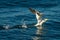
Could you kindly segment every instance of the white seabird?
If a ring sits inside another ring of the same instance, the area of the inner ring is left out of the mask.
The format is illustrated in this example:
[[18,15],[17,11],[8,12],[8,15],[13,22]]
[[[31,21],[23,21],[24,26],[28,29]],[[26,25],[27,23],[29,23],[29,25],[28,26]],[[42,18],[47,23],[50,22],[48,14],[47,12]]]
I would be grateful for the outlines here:
[[38,11],[34,9],[30,8],[29,9],[32,13],[36,15],[37,23],[35,26],[40,26],[45,22],[49,19],[46,19],[42,20],[41,16],[42,18],[42,14]]

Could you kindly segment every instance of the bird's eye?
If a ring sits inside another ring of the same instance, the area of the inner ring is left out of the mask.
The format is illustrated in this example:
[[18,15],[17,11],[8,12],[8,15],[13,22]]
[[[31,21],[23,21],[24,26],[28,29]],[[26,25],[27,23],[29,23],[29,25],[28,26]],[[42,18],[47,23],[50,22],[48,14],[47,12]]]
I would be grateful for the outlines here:
[[37,12],[37,14],[38,14],[38,13]]
[[41,15],[39,13],[36,14]]

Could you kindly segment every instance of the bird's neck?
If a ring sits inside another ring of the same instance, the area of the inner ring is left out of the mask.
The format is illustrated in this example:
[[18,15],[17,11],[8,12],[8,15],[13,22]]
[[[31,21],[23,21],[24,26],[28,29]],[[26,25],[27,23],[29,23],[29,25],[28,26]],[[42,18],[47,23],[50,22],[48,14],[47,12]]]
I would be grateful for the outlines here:
[[36,19],[39,20],[40,20],[40,16],[37,14],[36,15]]

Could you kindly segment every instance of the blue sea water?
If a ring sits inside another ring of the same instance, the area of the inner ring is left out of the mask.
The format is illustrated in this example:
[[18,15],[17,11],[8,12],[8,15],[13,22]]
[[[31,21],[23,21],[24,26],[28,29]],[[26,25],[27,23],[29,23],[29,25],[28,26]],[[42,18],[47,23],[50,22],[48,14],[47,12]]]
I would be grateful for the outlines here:
[[[9,26],[13,29],[10,29],[6,30],[2,29],[1,26],[0,27],[0,29],[1,29],[3,30],[0,30],[0,35],[0,40],[60,40],[60,0],[0,0],[0,24],[1,25],[7,24],[5,25],[11,25]],[[32,25],[36,24],[36,20],[35,15],[30,12],[28,8],[31,7],[37,10],[42,12],[43,16],[43,18],[48,18],[49,20],[43,24],[43,26],[39,29],[36,27]],[[13,28],[17,25],[22,25],[23,23],[22,22],[23,18],[25,22],[26,20],[26,25],[29,25],[27,27],[29,28],[24,29],[26,28]]]

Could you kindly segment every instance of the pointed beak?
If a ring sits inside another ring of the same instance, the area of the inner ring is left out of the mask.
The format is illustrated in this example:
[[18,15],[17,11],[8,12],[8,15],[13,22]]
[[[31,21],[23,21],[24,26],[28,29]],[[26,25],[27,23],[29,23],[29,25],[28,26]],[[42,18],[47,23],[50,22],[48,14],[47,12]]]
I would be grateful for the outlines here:
[[36,12],[39,16],[43,15],[39,13],[40,12],[34,9],[30,8],[28,9],[34,14],[36,14]]
[[36,14],[36,10],[35,10],[31,8],[28,9],[34,14]]

